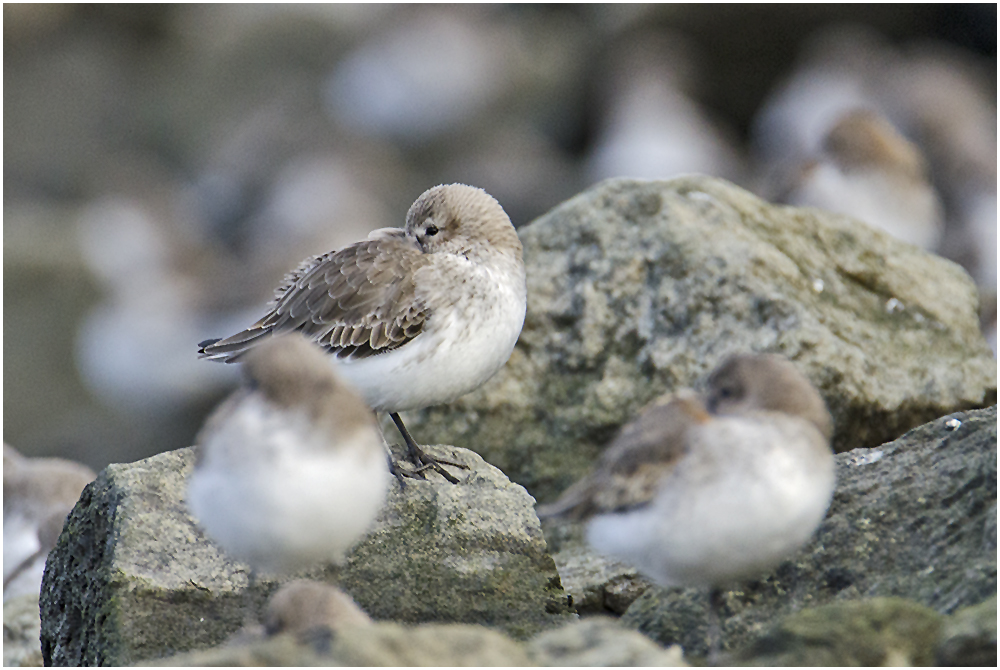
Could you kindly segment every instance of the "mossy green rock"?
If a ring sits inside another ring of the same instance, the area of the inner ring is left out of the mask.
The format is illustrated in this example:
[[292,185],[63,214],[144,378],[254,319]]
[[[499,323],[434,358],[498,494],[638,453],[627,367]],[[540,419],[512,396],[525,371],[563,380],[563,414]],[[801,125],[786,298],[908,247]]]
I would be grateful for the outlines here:
[[[124,665],[220,644],[244,623],[244,604],[250,602],[258,614],[279,581],[260,578],[247,598],[248,568],[231,560],[199,530],[183,504],[185,481],[194,463],[194,450],[185,448],[131,464],[109,466],[84,492],[48,561],[41,596],[42,652],[48,665]],[[434,455],[468,465],[468,470],[454,470],[461,480],[456,486],[431,473],[426,481],[409,480],[404,491],[393,485],[388,501],[370,534],[353,549],[342,568],[319,568],[310,575],[335,580],[371,617],[408,623],[429,622],[478,623],[498,628],[516,637],[526,637],[566,619],[566,599],[544,541],[530,495],[472,452],[448,447],[428,447]]]
[[408,415],[405,420],[418,439],[471,447],[546,503],[586,472],[617,429],[657,395],[699,382],[724,356],[737,351],[777,352],[789,356],[821,391],[835,419],[835,451],[877,446],[922,423],[954,411],[987,406],[996,403],[996,362],[979,328],[976,286],[959,266],[894,239],[858,221],[820,211],[772,205],[727,182],[692,175],[667,181],[606,180],[518,230],[524,247],[528,287],[527,319],[512,358],[488,384],[451,404]]
[[925,666],[934,664],[934,651],[944,620],[943,616],[924,606],[899,598],[875,598],[866,600],[841,602],[804,610],[788,617],[761,639],[731,660],[740,665],[767,666]]

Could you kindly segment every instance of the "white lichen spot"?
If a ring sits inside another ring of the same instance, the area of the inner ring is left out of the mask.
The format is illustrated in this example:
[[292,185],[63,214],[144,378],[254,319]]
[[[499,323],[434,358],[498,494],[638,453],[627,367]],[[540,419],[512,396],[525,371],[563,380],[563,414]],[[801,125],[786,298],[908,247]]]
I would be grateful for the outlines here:
[[854,456],[850,461],[851,465],[859,466],[871,464],[881,460],[884,454],[881,450],[876,449],[866,454]]
[[700,191],[692,191],[687,194],[689,199],[697,201],[710,202],[714,202],[714,198],[710,194]]
[[825,285],[822,279],[817,278],[813,280],[812,284],[812,288],[814,292],[818,294],[823,292]]
[[902,302],[895,298],[890,298],[886,303],[885,308],[887,313],[891,314],[897,312],[902,312],[905,308]]
[[958,429],[962,425],[961,421],[955,418],[952,418],[945,422],[945,426],[951,431]]

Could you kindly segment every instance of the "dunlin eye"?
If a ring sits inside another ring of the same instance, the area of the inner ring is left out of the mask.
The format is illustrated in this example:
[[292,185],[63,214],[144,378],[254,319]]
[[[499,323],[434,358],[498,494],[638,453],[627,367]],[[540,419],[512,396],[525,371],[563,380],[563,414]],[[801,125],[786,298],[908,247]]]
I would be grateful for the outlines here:
[[430,224],[425,230],[425,234],[428,236],[433,236],[437,234],[440,230],[435,226]]

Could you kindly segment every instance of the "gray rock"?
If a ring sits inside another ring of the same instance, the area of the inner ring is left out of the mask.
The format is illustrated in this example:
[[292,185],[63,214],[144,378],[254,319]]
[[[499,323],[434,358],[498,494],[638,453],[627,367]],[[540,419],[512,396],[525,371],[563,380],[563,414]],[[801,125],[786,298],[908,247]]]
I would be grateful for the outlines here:
[[599,616],[585,619],[541,634],[528,644],[528,650],[538,665],[554,667],[582,666],[595,667],[628,666],[659,667],[685,667],[680,647],[676,645],[665,649],[641,634],[624,628],[614,619]]
[[569,595],[571,608],[580,615],[607,614],[621,615],[652,584],[633,567],[595,552],[585,540],[582,524],[558,519],[546,519],[542,524],[550,552],[558,570],[563,587]]
[[[220,644],[244,623],[244,603],[251,602],[258,617],[269,594],[280,582],[260,578],[247,598],[248,567],[230,560],[196,526],[182,503],[185,479],[193,466],[194,450],[185,448],[131,464],[109,466],[84,492],[47,564],[41,600],[42,651],[47,663],[59,665],[122,665]],[[434,474],[426,481],[411,480],[402,492],[395,486],[373,532],[350,553],[343,568],[316,569],[310,576],[338,580],[339,584],[372,618],[411,623],[434,621],[487,624],[524,638],[565,619],[567,600],[541,532],[530,495],[474,453],[449,447],[430,447],[431,453],[469,465],[469,471],[456,470],[462,482],[453,486]]]
[[935,664],[945,666],[976,666],[995,667],[997,663],[997,597],[995,595],[980,604],[958,610],[946,620],[936,652]]
[[[984,601],[996,593],[997,409],[993,408],[950,415],[913,430],[897,440],[875,449],[860,449],[836,456],[838,484],[829,513],[810,544],[758,581],[744,583],[726,593],[722,624],[724,648],[735,649],[747,644],[780,619],[801,608],[872,597],[903,597],[943,614]],[[707,629],[707,589],[667,589],[652,587],[636,600],[622,618],[623,623],[643,632],[662,644],[681,643],[687,655],[704,655]]]
[[459,624],[427,624],[411,627],[393,623],[379,623],[372,626],[345,628],[328,639],[317,639],[310,643],[298,642],[292,635],[279,635],[274,638],[186,653],[159,660],[148,665],[236,667],[276,666],[375,666],[382,667],[431,666],[526,666],[531,664],[521,645],[503,634],[485,627]]
[[934,664],[934,647],[940,633],[944,617],[928,608],[900,598],[876,598],[864,600],[832,603],[822,607],[807,609],[790,616],[752,646],[732,659],[738,665],[767,666],[922,666]]
[[9,599],[3,605],[3,667],[41,667],[43,660],[39,645],[40,622],[39,615],[39,599],[37,594],[26,594]]
[[449,405],[431,408],[404,418],[418,439],[472,447],[542,501],[549,501],[584,474],[617,429],[656,396],[699,381],[728,353],[746,350],[776,352],[792,358],[823,394],[835,419],[835,450],[877,446],[926,421],[957,410],[982,407],[996,403],[996,362],[978,327],[976,286],[959,266],[891,238],[863,224],[838,215],[769,204],[727,182],[694,175],[661,182],[610,179],[569,200],[520,230],[528,277],[528,315],[518,344],[507,365],[487,385]]

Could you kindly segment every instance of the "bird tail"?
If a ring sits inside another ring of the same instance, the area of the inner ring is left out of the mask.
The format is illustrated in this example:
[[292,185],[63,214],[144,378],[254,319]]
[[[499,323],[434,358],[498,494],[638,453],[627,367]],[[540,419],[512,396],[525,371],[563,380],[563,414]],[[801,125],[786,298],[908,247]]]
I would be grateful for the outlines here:
[[204,340],[198,344],[199,358],[230,363],[236,362],[245,353],[260,340],[271,335],[270,329],[256,328],[252,327],[227,338],[217,338]]

